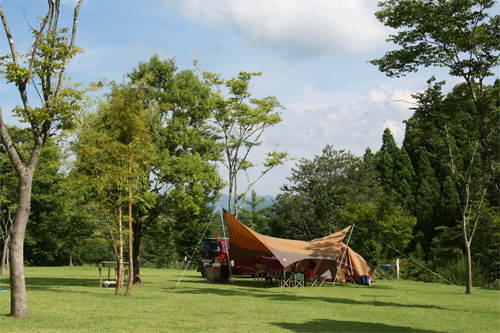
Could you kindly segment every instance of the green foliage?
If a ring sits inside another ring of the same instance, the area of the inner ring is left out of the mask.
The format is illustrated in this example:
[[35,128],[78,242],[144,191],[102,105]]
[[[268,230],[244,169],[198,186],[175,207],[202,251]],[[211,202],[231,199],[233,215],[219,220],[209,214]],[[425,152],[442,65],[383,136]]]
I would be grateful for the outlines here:
[[[11,56],[3,57],[0,63],[0,74],[4,75],[8,83],[14,83],[19,89],[24,90],[27,84],[31,84],[41,91],[43,96],[43,103],[38,107],[27,107],[27,103],[17,107],[12,110],[21,122],[26,122],[42,131],[52,132],[63,129],[70,129],[74,127],[82,109],[85,91],[79,83],[71,85],[68,79],[64,83],[62,75],[68,61],[72,59],[75,55],[82,52],[80,48],[70,45],[69,29],[40,30],[32,29],[32,33],[35,39],[39,38],[37,42],[37,47],[32,49],[24,55],[18,55],[26,65],[22,65],[20,61],[14,62]],[[52,81],[58,78],[61,83]]]
[[154,112],[149,129],[158,151],[153,168],[146,170],[154,179],[151,184],[154,194],[163,194],[162,204],[170,204],[169,209],[183,209],[190,212],[199,213],[204,204],[214,200],[222,184],[215,162],[220,159],[222,147],[216,141],[218,137],[208,122],[212,114],[211,90],[190,70],[178,71],[173,59],[161,60],[157,55],[153,55],[148,62],[141,63],[128,76],[134,84],[146,87],[144,103],[153,106]]
[[382,145],[380,149],[375,155],[376,169],[380,177],[380,183],[386,194],[392,197],[394,201],[400,203],[404,210],[411,211],[414,205],[413,184],[416,176],[408,154],[404,148],[399,149],[388,127],[384,132],[382,138]]
[[[462,255],[457,258],[456,261],[448,263],[447,266],[438,268],[438,272],[442,275],[449,281],[454,284],[458,285],[465,286],[467,282],[467,273],[466,258]],[[473,286],[479,287],[485,285],[485,275],[482,270],[481,266],[481,262],[479,260],[475,260],[472,264],[472,278]]]
[[240,221],[253,230],[262,234],[267,235],[272,234],[269,224],[272,212],[271,211],[273,206],[269,206],[262,208],[259,206],[265,201],[266,197],[258,197],[256,191],[252,190],[251,193],[250,201],[245,201],[245,203],[249,204],[249,209],[243,207],[239,217],[238,218]]
[[[323,155],[317,156],[313,160],[301,159],[296,169],[292,169],[292,176],[287,179],[292,183],[283,187],[284,195],[278,195],[276,209],[276,220],[281,217],[282,223],[289,224],[289,233],[299,234],[294,236],[306,240],[322,237],[332,233],[333,224],[336,208],[341,207],[346,203],[348,189],[345,185],[345,180],[350,170],[354,170],[355,157],[350,153],[342,151],[336,152],[330,145],[323,150]],[[287,229],[286,224],[283,229]]]
[[499,52],[500,48],[498,41],[500,34],[500,15],[489,15],[495,4],[494,0],[477,0],[443,1],[423,0],[419,1],[407,0],[388,0],[379,3],[380,10],[376,14],[377,19],[387,26],[397,30],[394,34],[389,36],[388,41],[394,43],[399,49],[388,51],[385,56],[379,59],[372,60],[371,63],[378,66],[380,71],[392,77],[399,77],[411,72],[416,72],[419,67],[448,67],[450,75],[463,77],[467,82],[482,81],[485,77],[494,75],[492,69],[500,64]]
[[[144,188],[143,194],[151,199],[151,205],[142,207],[134,220],[134,248],[139,249],[153,249],[157,246],[163,250],[146,253],[148,264],[160,266],[176,262],[197,244],[201,235],[200,224],[204,225],[207,218],[207,207],[217,200],[219,192],[223,185],[215,162],[220,159],[222,147],[217,141],[218,137],[213,127],[209,123],[213,110],[212,90],[197,77],[192,70],[178,70],[173,59],[161,60],[157,55],[153,55],[148,62],[142,62],[128,75],[133,85],[144,89],[145,95],[142,102],[153,111],[150,115],[150,124],[147,130],[151,136],[157,152],[153,163],[150,168],[143,168],[144,175],[150,182]],[[143,247],[141,237],[147,237],[146,242],[152,247]],[[165,219],[175,221],[171,223],[162,223]],[[154,230],[165,237],[158,238]],[[138,253],[136,253],[136,268],[138,264]]]
[[420,233],[427,236],[425,239],[422,239],[420,245],[424,246],[426,253],[430,247],[430,242],[436,233],[434,232],[435,223],[441,223],[439,214],[441,210],[440,204],[441,196],[441,188],[438,180],[426,154],[421,154],[418,161],[417,172],[418,177],[416,186],[415,205],[413,211],[415,216],[417,216],[417,222],[414,233]]
[[[434,248],[437,257],[450,259],[457,256],[452,253],[461,252],[463,248],[479,251],[478,255],[472,254],[473,260],[480,260],[486,266],[485,255],[493,245],[496,249],[493,258],[499,258],[498,244],[490,237],[484,237],[488,225],[495,224],[491,209],[498,211],[498,175],[500,171],[498,167],[498,156],[493,153],[493,146],[498,147],[500,128],[498,121],[499,107],[498,85],[481,87],[483,96],[480,105],[474,101],[473,93],[480,94],[479,86],[473,85],[472,93],[468,84],[458,84],[446,97],[442,92],[442,82],[432,84],[425,92],[416,95],[418,105],[412,118],[407,121],[407,137],[405,141],[415,161],[419,163],[419,175],[415,213],[419,218],[416,231],[424,231],[427,240],[422,243],[426,248]],[[474,246],[473,237],[480,237],[483,241],[479,247]],[[493,268],[497,266],[487,264],[490,278],[494,280]],[[433,263],[439,266],[439,260],[432,259]],[[452,235],[453,241],[444,241]],[[432,78],[429,83],[434,83]]]
[[429,263],[419,259],[418,264],[417,264],[411,260],[407,259],[403,259],[400,263],[400,278],[408,280],[424,282],[431,283],[438,283],[443,280],[441,280],[434,274],[425,269],[424,267],[428,267]]
[[[213,120],[222,140],[225,156],[223,164],[228,171],[228,182],[229,192],[228,209],[234,216],[238,216],[244,199],[254,184],[275,167],[283,164],[288,158],[288,153],[277,151],[268,152],[263,164],[263,169],[257,179],[251,181],[246,171],[256,166],[251,160],[249,155],[252,149],[262,144],[261,137],[265,130],[276,125],[282,120],[280,111],[283,107],[275,96],[265,97],[261,99],[251,98],[250,83],[253,77],[262,76],[261,72],[252,73],[241,71],[237,77],[226,80],[221,79],[218,74],[204,72],[204,77],[208,85],[212,87],[215,91],[212,98],[214,109]],[[248,180],[244,191],[239,190],[239,172],[244,172]]]
[[307,240],[326,236],[352,223],[352,222],[339,216],[342,209],[350,204],[375,200],[380,197],[381,192],[371,163],[366,163],[360,158],[355,156],[351,153],[343,150],[338,151],[329,145],[324,148],[322,156],[315,156],[314,160],[301,159],[296,168],[292,169],[292,176],[288,178],[291,184],[282,186],[283,193],[278,195],[271,224],[271,228],[275,237],[296,238]]
[[361,230],[355,228],[350,244],[357,252],[362,253],[371,264],[378,266],[382,259],[395,259],[399,257],[413,237],[413,228],[416,222],[416,218],[407,213],[400,207],[392,203],[388,197],[376,203],[351,204],[341,211],[340,218],[347,223],[357,225]]
[[162,215],[160,215],[154,223],[152,223],[143,239],[141,243],[141,262],[142,260],[141,266],[146,267],[150,267],[163,268],[167,267],[174,262],[178,262],[180,255],[176,252],[175,241],[178,237],[174,232],[176,221],[174,218]]
[[103,261],[116,261],[116,258],[113,247],[108,238],[101,235],[94,235],[90,238],[82,238],[78,240],[74,247],[73,257],[74,259],[74,264],[79,265],[86,265],[84,264],[96,265]]
[[[64,194],[69,193],[61,191],[65,177],[62,171],[62,162],[65,158],[60,143],[51,137],[46,142],[33,179],[33,185],[30,217],[26,232],[24,252],[27,260],[34,260],[37,265],[68,265],[72,251],[78,251],[81,238],[90,236],[93,232],[83,220],[78,220],[79,224],[67,219],[65,212],[68,202]],[[2,220],[8,219],[9,211],[12,219],[16,210],[17,192],[19,181],[3,145],[0,149],[1,170],[0,183],[2,201],[1,206]],[[33,144],[30,129],[26,128],[8,127],[11,135],[16,144],[20,155],[27,157]]]
[[496,290],[500,290],[500,279],[496,279],[492,284],[492,288]]

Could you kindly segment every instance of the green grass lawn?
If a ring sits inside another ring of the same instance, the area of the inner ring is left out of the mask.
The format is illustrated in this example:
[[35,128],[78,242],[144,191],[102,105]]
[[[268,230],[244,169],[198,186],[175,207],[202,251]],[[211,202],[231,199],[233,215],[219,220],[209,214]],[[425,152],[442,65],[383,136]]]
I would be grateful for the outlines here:
[[[10,318],[10,292],[0,292],[0,332],[23,331],[37,332],[58,331],[105,331],[109,332],[196,331],[262,332],[269,331],[346,332],[500,332],[500,291],[475,288],[473,295],[465,295],[463,291],[449,285],[412,282],[407,281],[386,283],[381,280],[369,286],[342,285],[285,289],[252,283],[252,279],[240,279],[232,283],[219,284],[206,282],[196,271],[188,270],[179,286],[175,288],[182,271],[174,269],[141,269],[143,284],[139,287],[134,287],[130,297],[114,296],[114,289],[99,288],[98,267],[27,267],[25,271],[28,294],[29,319]],[[8,275],[0,277],[0,289],[10,289]]]

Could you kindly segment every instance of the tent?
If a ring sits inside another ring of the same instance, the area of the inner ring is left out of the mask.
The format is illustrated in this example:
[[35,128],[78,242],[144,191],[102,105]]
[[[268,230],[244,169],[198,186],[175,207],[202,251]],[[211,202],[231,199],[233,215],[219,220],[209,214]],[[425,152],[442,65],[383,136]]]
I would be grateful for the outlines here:
[[224,210],[224,213],[228,228],[230,243],[229,255],[231,260],[261,255],[268,256],[275,256],[280,262],[285,267],[305,259],[326,259],[334,262],[342,244],[342,241],[352,226],[347,227],[340,231],[331,235],[321,238],[308,241],[304,241],[284,239],[262,235],[252,230],[240,222],[228,212]]
[[315,262],[315,276],[324,276],[329,280],[333,280],[337,275],[337,281],[341,283],[351,281],[358,283],[369,276],[371,281],[375,281],[371,271],[362,257],[342,242],[352,226],[347,227],[340,231],[325,237],[308,241],[303,241],[283,239],[262,235],[252,230],[243,224],[228,212],[224,210],[226,220],[228,228],[230,242],[229,255],[231,260],[246,258],[259,255],[276,257],[283,267],[296,263],[296,269],[303,270],[308,266],[310,261]]
[[359,282],[361,276],[370,276],[370,281],[374,281],[374,277],[365,260],[356,252],[344,244],[343,243],[336,263],[336,267],[338,271],[337,282],[342,283],[350,281]]

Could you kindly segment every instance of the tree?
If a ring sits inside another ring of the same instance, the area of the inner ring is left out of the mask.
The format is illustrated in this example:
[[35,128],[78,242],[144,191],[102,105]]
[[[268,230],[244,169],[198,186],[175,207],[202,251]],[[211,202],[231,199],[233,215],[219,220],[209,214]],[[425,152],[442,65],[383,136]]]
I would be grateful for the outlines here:
[[[379,70],[391,77],[397,77],[404,76],[408,73],[417,71],[419,67],[448,67],[450,75],[463,78],[467,84],[475,103],[481,103],[484,79],[495,74],[491,70],[500,64],[499,54],[500,48],[498,41],[500,34],[500,16],[496,15],[491,17],[487,11],[492,9],[496,2],[492,0],[462,0],[458,1],[438,0],[388,0],[379,3],[380,10],[376,14],[377,19],[385,25],[398,30],[395,35],[390,35],[388,41],[402,48],[386,52],[384,57],[370,61],[378,66]],[[473,89],[474,82],[478,85],[480,89]]]
[[93,209],[98,213],[96,219],[102,216],[114,249],[115,257],[118,263],[116,294],[121,294],[121,284],[123,271],[122,267],[123,257],[123,233],[122,229],[123,211],[123,196],[125,177],[123,167],[123,147],[116,140],[116,133],[109,128],[105,128],[107,116],[114,113],[105,103],[96,113],[85,116],[77,133],[77,140],[73,145],[72,149],[76,156],[70,183],[72,190],[80,200],[86,202],[88,209]]
[[[67,238],[70,230],[79,230],[79,226],[72,228],[68,225],[67,220],[62,213],[66,203],[62,194],[60,187],[66,175],[62,171],[62,166],[65,159],[59,139],[61,135],[57,136],[49,137],[44,145],[40,159],[37,165],[36,171],[33,177],[33,183],[30,214],[25,236],[25,255],[28,260],[34,260],[36,265],[45,265],[49,266],[67,263],[69,253],[67,245]],[[28,153],[33,144],[29,134],[30,130],[25,127],[26,136],[29,140],[24,144]]]
[[427,237],[421,240],[420,246],[421,245],[425,253],[429,253],[431,240],[436,236],[435,228],[438,226],[443,225],[439,215],[441,200],[440,185],[438,180],[435,176],[435,173],[429,161],[427,154],[424,152],[419,157],[417,172],[419,178],[416,190],[414,213],[418,218],[414,233],[420,232]]
[[399,149],[388,127],[384,132],[382,139],[382,145],[380,149],[376,154],[376,169],[380,175],[381,185],[386,193],[393,201],[401,204],[404,209],[410,211],[413,205],[413,181],[415,177],[415,173],[409,157],[404,148]]
[[[494,75],[493,69],[500,64],[500,15],[491,16],[488,11],[492,10],[496,2],[492,0],[457,0],[453,1],[443,0],[402,0],[389,0],[378,3],[381,10],[376,13],[376,17],[385,25],[398,30],[395,35],[390,35],[388,41],[402,48],[387,52],[384,57],[370,61],[373,65],[377,65],[380,71],[391,77],[400,77],[412,72],[416,72],[421,67],[447,67],[450,75],[461,78],[465,81],[479,118],[479,126],[487,154],[488,165],[493,178],[499,178],[494,164],[497,154],[497,144],[485,118],[489,117],[487,110],[485,91],[485,80]],[[500,201],[500,186],[496,185],[497,199]]]
[[[0,134],[8,152],[11,161],[19,177],[19,199],[11,233],[10,263],[11,289],[11,315],[17,317],[28,317],[28,312],[24,272],[24,261],[23,256],[25,232],[30,210],[31,193],[33,177],[42,149],[47,137],[59,129],[71,127],[79,110],[79,103],[82,97],[82,92],[65,84],[65,75],[67,63],[79,50],[75,45],[76,32],[79,10],[84,0],[79,0],[75,8],[71,33],[68,40],[68,29],[59,29],[58,22],[60,7],[60,0],[48,1],[49,9],[42,21],[38,30],[32,29],[35,41],[26,55],[21,55],[17,53],[13,37],[6,16],[0,4],[0,14],[10,49],[10,56],[1,58],[1,72],[9,83],[13,83],[18,89],[21,99],[22,105],[11,110],[23,121],[30,124],[34,141],[34,145],[28,160],[23,159],[19,154],[3,119],[3,113],[0,108]],[[33,107],[29,100],[30,86],[40,93],[36,96],[41,98],[41,106]]]
[[[323,237],[343,228],[352,223],[339,218],[341,210],[352,204],[376,200],[380,197],[380,189],[372,164],[366,163],[360,158],[345,150],[338,151],[328,144],[323,150],[323,154],[314,158],[313,160],[301,159],[296,167],[292,169],[292,176],[288,178],[291,184],[282,186],[283,193],[278,195],[271,226],[274,236],[288,238],[299,238],[305,240]],[[367,153],[368,160],[371,154]]]
[[[157,55],[153,55],[148,62],[141,62],[138,67],[127,75],[133,86],[144,86],[143,106],[152,109],[147,130],[157,150],[156,158],[150,166],[142,170],[144,179],[149,179],[148,184],[142,188],[141,195],[143,204],[137,207],[133,222],[134,284],[140,284],[140,257],[141,241],[152,224],[163,221],[165,217],[175,219],[177,223],[173,229],[177,236],[175,245],[180,249],[186,246],[183,242],[194,237],[196,243],[203,232],[195,225],[207,216],[206,206],[215,201],[223,185],[215,162],[221,159],[221,146],[216,142],[217,135],[207,121],[212,117],[213,108],[210,88],[197,77],[192,70],[178,70],[173,59],[161,60]],[[197,231],[197,236],[192,236],[193,230]],[[176,256],[185,255],[182,250]],[[176,249],[170,249],[172,253]]]
[[[482,135],[480,122],[484,121],[490,133],[499,141],[500,124],[497,123],[500,110],[498,106],[498,94],[491,94],[490,90],[496,90],[492,87],[485,87],[485,96],[491,96],[483,102],[485,116],[479,116],[472,97],[469,92],[466,84],[459,84],[445,97],[441,92],[443,82],[430,86],[425,92],[414,95],[418,102],[414,115],[408,122],[407,131],[411,131],[421,133],[427,149],[432,153],[432,157],[447,167],[448,174],[453,183],[454,192],[460,213],[460,222],[464,244],[465,256],[467,264],[467,284],[466,293],[472,293],[472,242],[477,231],[479,222],[489,223],[485,216],[491,215],[487,211],[496,198],[488,195],[495,182],[491,174],[498,174],[500,164],[498,159],[491,165],[487,153],[489,142]],[[492,165],[495,169],[491,172]]]
[[[348,205],[339,211],[339,219],[343,220],[345,224],[354,224],[366,232],[353,233],[351,240],[352,245],[356,247],[357,251],[361,251],[366,254],[366,260],[370,261],[372,265],[378,266],[381,260],[392,258],[404,250],[413,238],[413,228],[416,222],[416,218],[398,204],[393,201],[389,196],[385,195],[374,201],[368,201],[361,203],[353,203]],[[380,240],[389,245],[390,247],[380,245]],[[399,253],[392,251],[393,248],[397,249]],[[367,237],[366,231],[372,237]]]
[[[135,88],[130,86],[113,86],[110,96],[109,106],[109,110],[106,116],[104,127],[121,148],[121,157],[119,160],[121,167],[125,167],[123,175],[125,178],[124,184],[126,189],[125,193],[128,210],[128,256],[131,275],[133,271],[133,233],[132,222],[133,216],[132,205],[137,191],[139,195],[144,192],[144,185],[150,185],[143,170],[149,170],[153,164],[153,156],[155,151],[155,147],[152,142],[152,138],[148,130],[149,126],[149,112],[142,103],[144,91],[141,87]],[[133,279],[129,277],[125,295],[129,297]]]
[[[257,179],[251,179],[247,171],[256,165],[250,161],[250,153],[252,149],[262,144],[261,137],[266,129],[279,123],[282,119],[278,110],[283,108],[275,96],[270,96],[260,99],[251,98],[250,87],[250,82],[253,77],[262,75],[262,72],[250,73],[241,71],[237,77],[227,80],[223,80],[216,74],[204,72],[204,76],[208,83],[217,90],[214,95],[214,121],[222,136],[225,158],[223,164],[228,171],[228,184],[229,190],[228,209],[236,218],[242,206],[253,185],[272,169],[284,163],[288,158],[288,153],[277,151],[268,152],[263,165],[263,169]],[[239,187],[239,173],[244,172],[247,179],[247,188],[240,192]],[[224,87],[229,97],[224,96]]]
[[[8,257],[10,241],[10,230],[12,226],[17,204],[17,197],[18,177],[13,168],[4,145],[0,146],[0,228],[1,228],[0,232],[2,243],[2,255],[0,265],[0,275],[5,275],[5,267],[8,267],[9,261]],[[17,137],[18,128],[10,128],[13,137]]]
[[[384,57],[370,61],[390,77],[399,77],[411,72],[415,72],[421,67],[447,67],[450,75],[464,79],[476,113],[479,119],[477,125],[480,130],[481,139],[491,179],[498,179],[498,169],[495,163],[498,143],[497,135],[493,135],[487,121],[489,115],[485,93],[485,79],[494,75],[492,70],[500,64],[500,15],[491,16],[488,12],[495,4],[494,0],[462,0],[458,1],[434,0],[387,0],[379,3],[380,10],[375,15],[385,25],[398,30],[395,35],[390,35],[388,41],[402,48],[387,52]],[[467,235],[467,226],[463,226],[465,247],[470,250],[471,234]],[[468,277],[466,293],[472,293],[472,283]],[[500,187],[497,182],[496,187],[497,200],[500,200]],[[468,276],[471,277],[471,263],[468,256]],[[467,203],[462,209],[470,207]],[[464,224],[470,222],[466,217]],[[454,181],[459,179],[453,176]]]
[[[68,205],[66,197],[69,191],[62,191],[61,186],[66,177],[62,165],[65,158],[60,140],[61,136],[48,137],[45,144],[33,178],[33,183],[30,214],[25,234],[24,255],[29,261],[34,260],[36,265],[45,265],[50,266],[66,264],[71,253],[71,248],[75,247],[77,236],[83,237],[89,234],[88,224],[83,222],[70,224],[64,212]],[[2,144],[0,152],[0,223],[7,239],[3,245],[7,245],[10,233],[10,228],[14,216],[18,194],[17,190],[19,179]],[[8,126],[11,137],[15,143],[19,153],[23,156],[27,156],[33,146],[33,142],[30,129],[26,127],[22,128],[14,126]],[[5,265],[7,252],[7,248],[3,252]]]
[[272,205],[264,207],[259,207],[264,203],[266,199],[265,197],[258,197],[255,190],[251,190],[251,195],[248,209],[243,207],[240,213],[239,220],[247,226],[253,230],[257,232],[266,235],[270,235],[271,231],[268,225],[269,221],[269,216],[271,213]]
[[[91,127],[83,127],[78,144],[75,146],[77,154],[76,166],[82,173],[82,177],[93,174],[93,198],[100,201],[110,201],[111,207],[104,207],[113,211],[112,216],[117,216],[118,226],[118,257],[119,273],[116,293],[120,295],[123,252],[123,241],[122,220],[127,217],[128,223],[128,256],[131,273],[133,269],[133,236],[132,223],[133,215],[132,206],[147,201],[141,195],[149,189],[149,180],[144,170],[149,170],[153,163],[155,148],[149,131],[151,110],[145,108],[143,101],[145,92],[144,88],[126,84],[118,85],[111,82],[107,101],[100,106],[93,122]],[[129,278],[125,295],[129,296],[133,280]]]

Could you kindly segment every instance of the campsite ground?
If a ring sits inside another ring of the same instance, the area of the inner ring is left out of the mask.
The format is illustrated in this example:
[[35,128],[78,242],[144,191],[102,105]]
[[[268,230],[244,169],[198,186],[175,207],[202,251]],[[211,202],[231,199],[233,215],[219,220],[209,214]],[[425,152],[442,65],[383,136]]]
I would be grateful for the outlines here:
[[[387,283],[381,280],[370,286],[345,285],[283,289],[262,284],[252,284],[252,279],[239,279],[233,283],[222,284],[208,283],[192,270],[188,270],[179,286],[175,289],[182,271],[175,269],[142,269],[143,286],[133,288],[131,297],[114,297],[114,289],[98,289],[99,276],[97,267],[26,267],[26,273],[30,319],[20,320],[9,317],[10,307],[10,291],[0,292],[0,327],[3,332],[35,331],[39,332],[56,331],[223,331],[238,332],[251,331],[365,332],[500,332],[500,291],[475,288],[473,295],[465,295],[463,291],[449,285],[412,282],[407,281]],[[10,289],[7,275],[0,277],[0,289]]]

